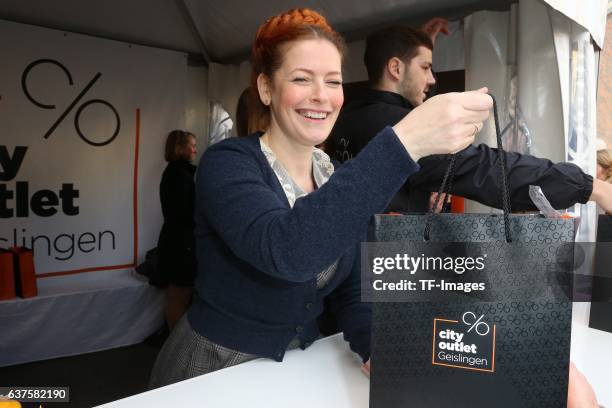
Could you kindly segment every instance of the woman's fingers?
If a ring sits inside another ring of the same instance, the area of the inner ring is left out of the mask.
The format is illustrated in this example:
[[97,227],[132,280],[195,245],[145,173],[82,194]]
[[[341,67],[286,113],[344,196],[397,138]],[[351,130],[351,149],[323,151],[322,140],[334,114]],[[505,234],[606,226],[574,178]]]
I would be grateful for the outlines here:
[[489,111],[493,106],[493,100],[490,95],[482,91],[487,89],[482,87],[481,89],[474,91],[470,91],[456,94],[459,102],[466,110],[481,111]]
[[[488,110],[464,110],[461,114],[461,119],[462,123],[480,123],[484,122],[488,119],[490,111]],[[481,125],[480,129],[483,127]]]
[[453,138],[449,142],[449,151],[446,153],[456,153],[464,149],[474,142],[476,134],[482,129],[482,123],[466,123],[464,124],[456,125],[453,134]]
[[591,386],[584,375],[576,368],[573,362],[570,362],[569,378],[568,385],[568,391],[567,408],[598,408],[599,406],[596,396]]
[[421,157],[434,154],[454,153],[463,149],[473,142],[476,134],[482,129],[483,123],[487,118],[492,104],[492,98],[486,94],[486,87],[475,91],[444,94],[433,97],[415,109],[393,127],[396,133],[413,159],[417,160]]

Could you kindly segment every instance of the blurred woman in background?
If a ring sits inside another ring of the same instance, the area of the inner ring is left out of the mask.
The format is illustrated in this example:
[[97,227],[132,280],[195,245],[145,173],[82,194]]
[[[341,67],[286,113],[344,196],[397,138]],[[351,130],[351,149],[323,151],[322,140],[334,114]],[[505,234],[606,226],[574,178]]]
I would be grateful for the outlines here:
[[160,197],[164,221],[160,234],[158,244],[158,267],[163,283],[167,285],[166,292],[166,304],[165,317],[168,328],[170,332],[183,315],[191,302],[196,271],[196,265],[194,249],[194,222],[193,218],[195,194],[194,177],[196,166],[190,163],[195,159],[197,153],[195,135],[182,130],[173,130],[167,137],[165,148],[165,159],[168,163],[163,173],[160,185]]
[[608,183],[612,183],[612,150],[608,149],[597,150],[597,170],[596,175],[597,179],[608,182]]

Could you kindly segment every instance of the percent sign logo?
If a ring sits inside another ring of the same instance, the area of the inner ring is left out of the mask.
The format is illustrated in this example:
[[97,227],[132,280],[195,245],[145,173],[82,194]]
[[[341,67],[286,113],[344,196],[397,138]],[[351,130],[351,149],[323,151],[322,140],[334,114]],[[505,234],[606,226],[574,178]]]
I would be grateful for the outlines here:
[[[482,321],[484,315],[479,316],[481,317],[476,318],[476,314],[470,311],[463,313],[462,319],[463,323],[469,326],[468,333],[474,329],[477,334],[481,336],[487,335],[490,331],[490,327],[487,323]],[[479,327],[484,327],[483,331],[479,330]]]
[[[120,130],[121,123],[119,115],[116,109],[107,101],[100,99],[92,99],[80,105],[74,117],[74,122],[75,128],[80,138],[87,143],[93,146],[103,146],[111,143],[117,136]],[[88,139],[81,130],[80,125],[80,116],[85,108],[95,104],[102,104],[109,108],[114,114],[116,121],[116,125],[114,133],[106,140],[98,142]],[[22,75],[21,82],[23,92],[30,101],[37,106],[43,109],[55,109],[57,106],[42,103],[34,99],[27,87],[27,79],[30,71],[38,65],[49,64],[57,66],[66,74],[70,86],[74,85],[71,73],[67,68],[58,61],[50,59],[39,59],[29,64],[25,69]],[[49,138],[54,131],[77,104],[102,75],[99,71],[81,91],[43,136],[45,139]]]

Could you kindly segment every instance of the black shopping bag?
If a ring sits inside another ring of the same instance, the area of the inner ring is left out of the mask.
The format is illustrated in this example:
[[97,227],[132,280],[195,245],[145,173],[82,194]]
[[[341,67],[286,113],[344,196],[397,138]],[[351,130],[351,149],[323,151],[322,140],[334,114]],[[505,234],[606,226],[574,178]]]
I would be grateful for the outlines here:
[[[366,274],[362,284],[366,300],[373,300],[370,408],[407,407],[538,407],[566,407],[571,329],[571,279],[574,219],[551,219],[536,215],[510,215],[505,175],[502,170],[504,214],[378,215],[375,219],[373,234],[375,248],[368,248]],[[452,160],[439,192],[449,191],[453,164]]]

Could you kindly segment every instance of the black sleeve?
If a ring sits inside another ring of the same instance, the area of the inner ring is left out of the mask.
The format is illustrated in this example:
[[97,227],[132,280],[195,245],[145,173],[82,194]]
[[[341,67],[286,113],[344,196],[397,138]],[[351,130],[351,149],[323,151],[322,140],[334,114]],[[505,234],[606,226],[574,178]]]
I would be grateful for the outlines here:
[[[529,185],[540,186],[555,209],[567,208],[577,203],[586,203],[591,195],[593,186],[593,178],[581,171],[579,167],[570,163],[559,163],[555,164],[548,160],[511,152],[505,152],[506,162],[512,210],[524,211],[536,209],[528,195]],[[458,154],[456,161],[456,170],[452,185],[451,193],[501,209],[500,175],[499,150],[482,144],[478,146],[470,146]],[[409,178],[411,189],[430,191],[437,191],[440,185],[448,164],[449,155],[433,155],[421,159],[418,163],[421,167],[420,171]]]
[[326,143],[326,152],[333,158],[342,163],[357,156],[366,145],[380,132],[387,126],[393,126],[409,113],[408,109],[388,104],[373,104],[367,109],[360,109],[353,112],[348,112],[344,111],[339,117]]

